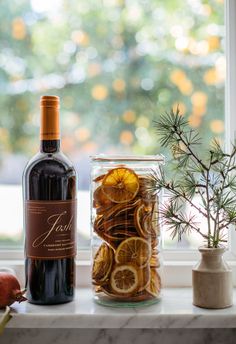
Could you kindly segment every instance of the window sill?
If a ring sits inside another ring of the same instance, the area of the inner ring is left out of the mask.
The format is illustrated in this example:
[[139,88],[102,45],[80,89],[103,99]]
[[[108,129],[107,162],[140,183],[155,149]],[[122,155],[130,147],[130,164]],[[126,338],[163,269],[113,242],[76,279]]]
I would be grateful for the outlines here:
[[163,291],[162,299],[158,304],[143,308],[117,309],[104,307],[97,305],[93,302],[91,289],[85,288],[78,289],[75,301],[63,305],[45,306],[42,307],[26,303],[12,305],[12,313],[13,317],[6,327],[11,328],[90,328],[144,328],[148,329],[159,328],[222,328],[236,328],[236,305],[230,308],[219,310],[208,310],[199,308],[192,305],[192,292],[191,288],[165,289]]

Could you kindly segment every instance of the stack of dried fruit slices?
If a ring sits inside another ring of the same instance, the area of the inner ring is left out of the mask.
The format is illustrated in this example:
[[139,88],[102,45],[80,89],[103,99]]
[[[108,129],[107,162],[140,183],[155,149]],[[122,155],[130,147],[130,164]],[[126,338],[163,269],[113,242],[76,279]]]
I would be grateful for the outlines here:
[[92,278],[96,295],[107,295],[108,298],[124,302],[135,302],[156,299],[159,297],[161,286],[161,280],[157,270],[160,265],[158,247],[160,232],[158,222],[158,201],[157,196],[150,195],[149,186],[150,177],[147,175],[139,175],[132,169],[121,166],[110,170],[105,174],[99,175],[94,179],[95,187],[93,194],[93,206],[95,213],[93,224],[93,230],[103,241],[94,255],[92,273]]

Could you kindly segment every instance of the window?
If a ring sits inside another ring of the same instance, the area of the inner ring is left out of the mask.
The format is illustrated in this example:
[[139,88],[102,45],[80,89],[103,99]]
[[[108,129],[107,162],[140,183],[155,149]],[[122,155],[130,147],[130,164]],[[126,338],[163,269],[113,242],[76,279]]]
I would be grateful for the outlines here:
[[[63,149],[75,163],[80,176],[80,205],[87,204],[84,209],[79,209],[83,217],[79,215],[79,241],[83,247],[88,245],[89,227],[88,185],[89,155],[100,152],[113,153],[155,154],[160,153],[151,121],[161,112],[179,105],[182,114],[188,117],[191,126],[199,128],[207,145],[214,136],[224,141],[224,127],[232,129],[232,121],[224,121],[224,98],[226,65],[225,50],[224,0],[157,1],[153,0],[131,1],[110,0],[96,1],[38,1],[14,0],[0,3],[0,84],[1,90],[0,103],[1,109],[0,122],[0,200],[4,205],[3,220],[0,225],[0,246],[6,248],[23,245],[21,190],[20,186],[22,172],[26,162],[38,149],[38,133],[39,115],[38,102],[40,94],[58,94],[62,100],[61,114]],[[229,24],[230,43],[236,32],[234,27],[235,7],[233,0],[226,1]],[[166,236],[165,247],[176,248],[176,244]],[[226,113],[235,108],[234,101],[231,96]],[[181,252],[178,257],[192,257],[190,252]],[[194,237],[184,247],[194,247]],[[228,90],[234,86],[231,72]],[[232,50],[236,48],[231,45],[228,59],[233,57]],[[174,251],[167,253],[167,257],[173,257]],[[235,68],[231,62],[229,68]]]

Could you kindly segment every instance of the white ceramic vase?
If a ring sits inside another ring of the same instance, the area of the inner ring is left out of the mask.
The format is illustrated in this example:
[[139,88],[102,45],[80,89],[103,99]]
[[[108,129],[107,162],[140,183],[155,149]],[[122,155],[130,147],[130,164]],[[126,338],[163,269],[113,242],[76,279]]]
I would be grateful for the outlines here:
[[201,261],[193,268],[192,273],[193,295],[193,304],[200,307],[207,308],[216,309],[230,307],[233,302],[233,293],[232,272],[228,265],[224,260],[223,255],[225,251],[225,247],[215,248],[200,247],[199,250],[201,254]]

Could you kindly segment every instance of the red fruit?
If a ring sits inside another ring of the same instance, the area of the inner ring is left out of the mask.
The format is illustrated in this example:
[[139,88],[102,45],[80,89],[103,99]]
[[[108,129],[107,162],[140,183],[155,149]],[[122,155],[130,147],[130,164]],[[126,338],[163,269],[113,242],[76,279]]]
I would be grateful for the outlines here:
[[19,282],[15,276],[9,273],[5,272],[0,272],[0,308],[3,308],[12,304],[16,301],[20,303],[20,302],[28,300],[24,297],[25,290],[21,291]]

